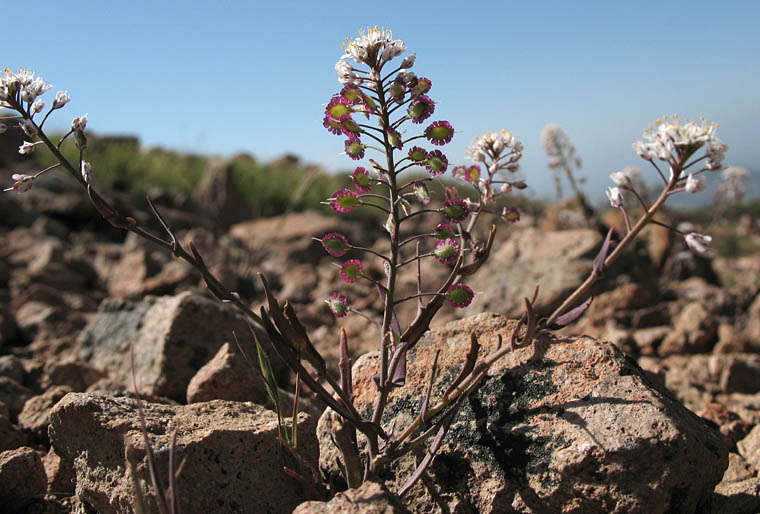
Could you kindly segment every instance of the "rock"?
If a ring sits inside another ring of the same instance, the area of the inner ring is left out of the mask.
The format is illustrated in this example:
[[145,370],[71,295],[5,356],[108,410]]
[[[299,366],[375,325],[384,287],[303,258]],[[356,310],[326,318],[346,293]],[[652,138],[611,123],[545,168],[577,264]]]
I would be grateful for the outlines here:
[[0,377],[7,377],[21,384],[25,381],[26,372],[20,359],[19,359],[13,355],[4,355],[0,357]]
[[7,405],[11,421],[14,421],[23,408],[25,403],[32,395],[32,391],[13,380],[7,377],[0,376],[0,402]]
[[[187,389],[187,403],[196,403],[214,400],[249,401],[262,405],[269,403],[267,391],[258,369],[254,371],[237,350],[233,351],[229,343],[224,343],[213,358],[200,369],[191,380]],[[252,355],[248,358],[255,359],[256,355]],[[256,366],[258,361],[254,361]]]
[[143,248],[127,250],[126,247],[121,258],[114,267],[107,283],[107,290],[110,297],[128,297],[141,295],[143,292],[143,283],[147,277],[158,272],[159,268],[157,263],[153,261],[151,252]]
[[760,425],[756,425],[746,437],[737,443],[737,448],[740,455],[751,465],[757,470],[760,470]]
[[0,452],[16,449],[29,443],[27,435],[17,426],[13,424],[5,414],[0,414]]
[[752,478],[739,482],[721,483],[716,487],[711,508],[711,514],[755,514],[760,512],[760,478]]
[[21,335],[19,328],[13,316],[10,311],[3,307],[0,307],[0,348],[6,347],[18,343]]
[[[283,472],[283,465],[298,470],[297,464],[278,442],[278,426],[276,414],[252,403],[217,401],[181,406],[143,404],[151,445],[160,475],[165,477],[172,434],[177,430],[176,463],[185,460],[177,485],[182,512],[233,513],[290,513],[299,503],[311,499],[300,483]],[[72,464],[77,476],[76,495],[102,514],[131,513],[133,493],[125,462],[125,444],[130,447],[126,454],[136,464],[137,474],[148,482],[143,435],[140,430],[135,399],[92,393],[70,393],[56,405],[51,415],[50,440],[66,466]],[[316,465],[318,450],[313,419],[303,413],[299,418],[298,442],[301,457],[312,465]]]
[[22,428],[31,432],[41,439],[46,440],[49,421],[50,411],[58,401],[72,390],[67,386],[57,386],[48,390],[43,394],[29,398],[26,402],[23,409],[18,417],[19,424]]
[[52,446],[48,452],[42,459],[48,481],[48,492],[65,493],[72,495],[75,493],[76,477],[72,463],[65,463],[55,452]]
[[749,465],[743,457],[737,453],[731,452],[729,455],[729,465],[725,472],[721,483],[740,482],[750,478],[754,477],[757,472],[751,465]]
[[41,381],[42,388],[46,389],[55,386],[66,386],[71,391],[80,392],[84,391],[92,384],[100,379],[105,377],[106,373],[95,368],[87,363],[79,361],[70,361],[48,360],[45,364]]
[[409,512],[403,505],[398,497],[389,492],[384,484],[373,481],[367,481],[356,489],[351,489],[339,493],[328,502],[312,501],[301,504],[294,510],[292,514],[400,514]]
[[751,347],[753,347],[753,351],[760,351],[760,293],[755,298],[748,310],[747,314],[748,318],[746,332],[746,336]]
[[[728,463],[728,451],[720,434],[652,382],[646,373],[614,346],[585,337],[558,339],[546,336],[528,347],[506,355],[464,404],[429,471],[430,481],[416,484],[405,499],[413,512],[429,512],[436,509],[453,512],[696,512],[706,506]],[[440,350],[441,379],[436,382],[432,396],[437,401],[461,365],[469,344],[470,332],[476,332],[485,352],[495,347],[497,334],[507,335],[514,322],[493,314],[482,314],[429,331],[410,353],[406,387],[393,390],[382,421],[385,428],[396,418],[396,434],[419,413],[435,351]],[[354,366],[355,405],[360,412],[370,413],[375,394],[371,379],[379,365],[376,353],[361,357]],[[320,466],[331,470],[335,456],[323,415],[318,429],[321,445]],[[395,491],[415,466],[410,456],[398,463],[397,475],[385,476]]]
[[712,353],[736,353],[747,352],[748,349],[744,335],[741,331],[736,329],[732,324],[725,322],[721,322],[718,327],[718,341]]
[[232,237],[237,239],[256,255],[271,255],[276,257],[262,264],[281,268],[284,263],[315,264],[328,256],[320,244],[311,239],[320,238],[329,233],[338,232],[347,237],[350,243],[357,245],[367,244],[367,237],[359,222],[347,222],[334,216],[328,216],[312,211],[296,213],[291,213],[280,216],[243,222],[232,226],[229,232]]
[[0,509],[4,512],[20,512],[37,497],[45,493],[47,486],[47,480],[41,458],[35,450],[29,447],[23,447],[7,451],[0,453],[0,500]]
[[719,387],[722,392],[727,393],[741,393],[752,394],[760,392],[760,355],[750,354],[733,353],[727,354],[713,355],[710,360],[710,369],[713,375],[719,377]]
[[251,218],[251,210],[246,199],[239,190],[235,183],[233,163],[216,160],[209,163],[200,182],[193,193],[193,198],[204,207],[210,217],[212,217],[219,228],[224,229],[235,223]]
[[709,350],[716,341],[717,324],[714,317],[701,302],[693,302],[687,304],[681,311],[675,321],[673,331],[665,337],[658,350],[659,355],[664,356],[691,353],[703,353]]
[[632,336],[639,353],[646,355],[654,355],[658,346],[671,330],[671,327],[667,326],[653,326],[655,327],[642,328],[633,332]]
[[540,292],[535,308],[540,314],[547,314],[555,307],[585,279],[592,267],[592,261],[603,239],[598,232],[588,229],[579,229],[545,233],[530,228],[515,233],[501,246],[493,249],[489,258],[480,270],[467,283],[477,294],[469,308],[457,311],[458,315],[467,316],[486,311],[497,312],[512,316],[520,316],[525,309],[523,297],[532,298],[536,285],[540,283]]
[[726,443],[729,448],[735,448],[737,442],[745,437],[753,426],[743,419],[736,413],[729,410],[723,405],[716,403],[710,403],[699,415],[703,418],[713,422],[719,427],[721,433],[725,437]]
[[[113,379],[131,387],[133,381],[129,349],[134,348],[136,374],[143,394],[163,396],[184,402],[189,381],[195,374],[218,350],[221,345],[232,340],[233,331],[244,341],[249,341],[250,332],[247,322],[234,308],[207,298],[187,293],[166,297],[146,297],[143,301],[107,300],[101,306],[97,315],[82,332],[77,341],[79,359],[90,363],[97,368],[109,370]],[[273,367],[280,362],[273,358]]]

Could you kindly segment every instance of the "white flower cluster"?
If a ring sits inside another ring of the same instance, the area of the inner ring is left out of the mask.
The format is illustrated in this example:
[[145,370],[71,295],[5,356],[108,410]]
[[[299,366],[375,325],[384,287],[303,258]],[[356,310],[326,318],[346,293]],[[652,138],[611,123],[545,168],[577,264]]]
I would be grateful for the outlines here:
[[15,98],[16,93],[20,93],[20,99],[31,104],[42,94],[54,86],[47,84],[42,77],[34,78],[34,71],[21,68],[16,74],[6,69],[4,74],[0,79],[0,107],[10,107],[8,100]]
[[520,141],[516,140],[511,132],[502,130],[498,132],[492,132],[477,136],[466,150],[466,156],[473,161],[485,163],[487,159],[491,160],[489,172],[492,174],[499,170],[505,170],[511,172],[515,172],[519,170],[518,160],[522,157],[523,145]]
[[647,160],[659,159],[668,163],[673,167],[686,164],[687,160],[701,147],[706,146],[706,156],[705,169],[712,171],[718,171],[722,166],[727,146],[715,135],[717,127],[715,123],[709,123],[703,119],[701,125],[691,120],[682,124],[676,115],[670,118],[665,117],[661,120],[656,120],[654,128],[650,127],[643,135],[644,140],[634,142],[633,147],[640,156]]
[[563,148],[571,146],[569,138],[557,123],[552,122],[544,126],[541,133],[541,139],[546,153],[550,158],[550,167],[555,167],[559,165],[561,161],[562,153]]
[[720,194],[728,203],[740,203],[745,193],[749,174],[749,170],[741,166],[729,166],[722,171],[722,181],[719,187]]
[[[405,52],[407,48],[403,41],[398,39],[392,39],[392,30],[380,29],[376,26],[373,28],[368,28],[366,32],[361,29],[360,36],[351,41],[347,41],[343,46],[345,53],[340,59],[352,58],[355,62],[367,65],[371,68],[378,70],[382,68],[385,63]],[[410,68],[414,61],[408,62],[406,59],[403,64]],[[340,75],[341,70],[338,70]]]

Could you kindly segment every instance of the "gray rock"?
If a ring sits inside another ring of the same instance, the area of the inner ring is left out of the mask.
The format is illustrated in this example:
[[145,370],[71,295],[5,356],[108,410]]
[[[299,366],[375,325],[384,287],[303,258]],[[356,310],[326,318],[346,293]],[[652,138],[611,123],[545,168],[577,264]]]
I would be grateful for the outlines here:
[[107,300],[101,306],[97,315],[82,332],[77,341],[79,358],[98,368],[110,370],[113,378],[131,388],[133,384],[130,351],[133,346],[137,379],[143,394],[169,397],[184,402],[189,381],[195,374],[218,350],[225,342],[233,340],[233,330],[245,343],[251,339],[247,322],[233,307],[224,305],[217,301],[188,293],[175,296],[161,297],[148,297],[140,302],[121,300]]
[[[418,482],[405,498],[413,512],[428,512],[438,509],[450,512],[640,512],[644,513],[697,512],[706,506],[728,463],[728,451],[721,435],[652,382],[648,375],[614,346],[583,337],[560,339],[548,337],[506,356],[492,368],[489,376],[464,404],[428,473],[431,479]],[[507,335],[514,322],[493,314],[483,314],[431,330],[410,353],[406,387],[393,390],[382,422],[387,429],[394,418],[396,434],[418,414],[435,350],[440,349],[439,363],[441,374],[433,389],[433,402],[438,399],[461,365],[469,344],[470,332],[476,332],[483,347],[481,354],[495,346],[497,333]],[[371,379],[378,367],[377,355],[367,354],[354,364],[355,404],[360,412],[370,412],[375,394]],[[330,443],[327,412],[319,422],[318,432],[322,446],[320,464],[323,469],[334,469],[335,447]],[[395,491],[414,468],[414,461],[406,457],[397,464],[394,475],[383,475]]]
[[[298,470],[297,462],[279,445],[277,415],[253,403],[214,401],[183,406],[143,404],[149,437],[160,476],[166,476],[172,433],[177,430],[176,463],[185,461],[178,479],[179,503],[184,513],[290,513],[299,503],[311,499],[300,483],[283,472],[283,465]],[[55,406],[51,415],[50,439],[63,464],[73,466],[76,473],[76,495],[102,514],[131,512],[134,495],[125,460],[125,453],[135,466],[139,478],[149,484],[143,435],[140,429],[136,399],[93,393],[70,393]],[[314,420],[302,413],[299,417],[298,439],[300,456],[313,466],[317,464],[318,450]]]

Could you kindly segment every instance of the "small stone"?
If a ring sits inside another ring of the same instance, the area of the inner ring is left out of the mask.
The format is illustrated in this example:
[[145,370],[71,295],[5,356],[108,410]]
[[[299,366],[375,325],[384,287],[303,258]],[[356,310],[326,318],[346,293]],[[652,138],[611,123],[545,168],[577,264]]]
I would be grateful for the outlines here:
[[47,488],[47,480],[44,467],[38,453],[30,447],[23,447],[7,451],[0,453],[0,500],[0,511],[7,512],[19,512],[36,497],[44,494]]
[[404,507],[399,498],[388,491],[384,484],[373,481],[366,481],[358,488],[340,492],[328,502],[312,501],[300,504],[292,514],[403,514],[410,512]]
[[56,386],[42,394],[29,398],[26,402],[23,409],[18,417],[20,426],[26,430],[30,431],[43,440],[47,440],[47,430],[49,422],[49,417],[51,410],[58,401],[72,390],[67,386]]

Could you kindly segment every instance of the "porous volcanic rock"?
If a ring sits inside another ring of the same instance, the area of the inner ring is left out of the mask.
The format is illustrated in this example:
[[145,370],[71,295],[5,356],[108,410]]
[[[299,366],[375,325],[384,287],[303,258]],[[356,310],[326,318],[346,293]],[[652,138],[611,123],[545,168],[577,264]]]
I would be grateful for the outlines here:
[[410,512],[403,505],[398,497],[389,492],[385,485],[379,482],[367,481],[358,488],[339,493],[328,502],[312,501],[301,504],[294,510],[292,514],[402,514]]
[[20,512],[37,496],[45,493],[47,486],[47,480],[41,458],[35,450],[29,447],[22,447],[0,453],[0,511],[9,513]]
[[[134,347],[135,367],[142,394],[163,396],[184,402],[189,381],[194,375],[218,350],[225,342],[233,340],[233,331],[246,342],[250,337],[250,330],[245,319],[231,307],[201,296],[186,293],[174,296],[160,297],[146,297],[143,301],[107,300],[102,304],[97,315],[82,332],[77,341],[79,358],[101,369],[110,370],[113,379],[131,387],[132,377],[130,349]],[[277,366],[278,361],[273,359],[273,365]]]
[[[185,461],[178,479],[178,488],[182,512],[227,513],[289,513],[299,504],[312,498],[300,483],[283,472],[283,466],[299,469],[297,463],[279,444],[277,415],[254,403],[215,401],[182,406],[143,403],[150,442],[160,476],[166,476],[172,434],[177,430],[176,463]],[[133,511],[133,491],[125,459],[125,453],[134,464],[140,478],[149,483],[144,441],[140,426],[136,399],[96,393],[70,393],[58,403],[51,414],[50,439],[64,466],[72,465],[76,473],[76,491],[78,498],[102,514],[114,514]],[[298,442],[300,455],[308,464],[317,465],[318,452],[314,419],[302,413],[299,417]]]
[[[728,450],[720,433],[665,392],[636,363],[614,346],[585,337],[554,338],[546,335],[530,346],[507,355],[492,368],[487,378],[463,405],[425,479],[417,483],[404,498],[413,512],[536,512],[631,513],[698,512],[707,505],[728,464]],[[459,371],[469,346],[470,333],[474,332],[482,343],[481,356],[496,345],[497,334],[508,334],[515,322],[494,314],[482,314],[429,331],[410,353],[406,387],[393,390],[382,420],[386,428],[394,418],[397,434],[419,413],[436,349],[440,349],[440,376],[435,382],[431,401],[436,402]],[[358,411],[370,414],[375,393],[371,378],[380,366],[377,354],[366,354],[353,365],[355,402]],[[320,466],[334,474],[337,453],[329,435],[331,410],[325,413],[317,426],[321,444]],[[397,490],[416,466],[409,456],[397,463],[393,474],[383,475],[392,490]]]
[[601,235],[596,231],[589,229],[578,229],[545,233],[533,228],[529,228],[517,232],[499,247],[495,248],[482,268],[467,283],[477,294],[469,308],[456,313],[467,316],[486,311],[500,312],[512,316],[520,316],[524,310],[524,297],[532,298],[536,285],[540,283],[540,293],[535,307],[539,313],[546,313],[556,306],[586,278],[592,268],[592,261],[602,241]]

